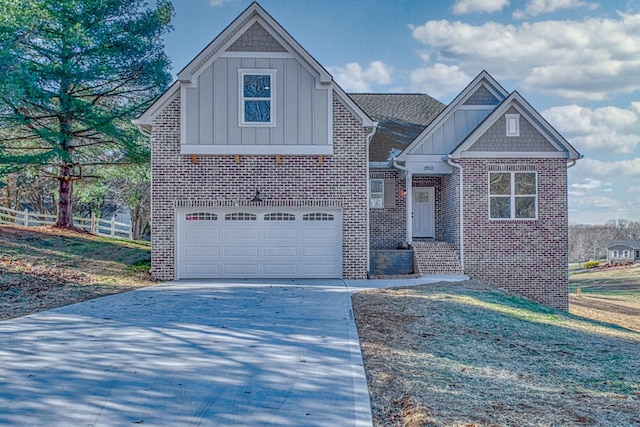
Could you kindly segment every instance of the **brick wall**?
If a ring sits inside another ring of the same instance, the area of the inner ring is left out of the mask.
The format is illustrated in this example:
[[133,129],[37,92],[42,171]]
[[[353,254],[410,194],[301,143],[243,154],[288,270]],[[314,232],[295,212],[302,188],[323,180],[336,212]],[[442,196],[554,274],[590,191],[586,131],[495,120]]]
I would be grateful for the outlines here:
[[317,156],[282,156],[279,165],[274,156],[241,156],[240,163],[236,165],[234,156],[198,156],[196,165],[192,163],[191,156],[180,156],[180,100],[178,96],[153,121],[152,147],[152,275],[161,280],[175,279],[175,207],[240,206],[249,205],[248,199],[259,189],[262,197],[269,206],[340,207],[343,213],[343,277],[348,278],[365,278],[368,270],[367,247],[367,218],[368,202],[366,198],[368,182],[367,167],[366,131],[346,108],[334,97],[333,110],[334,154],[319,161]]
[[384,171],[371,171],[370,176],[371,179],[394,179],[396,191],[395,204],[394,208],[370,208],[370,244],[372,249],[395,249],[400,244],[406,241],[406,231],[405,198],[404,194],[405,188],[405,180],[399,178],[397,170],[388,170]]
[[[406,242],[406,183],[404,178],[399,178],[397,170],[389,170],[383,171],[378,170],[370,172],[370,179],[395,179],[396,201],[394,208],[370,208],[370,242],[372,249],[395,249],[401,243]],[[443,240],[446,214],[443,208],[442,189],[442,177],[414,176],[411,183],[414,188],[423,187],[434,187],[435,199],[435,231],[435,240]]]
[[[562,159],[464,159],[460,162],[464,168],[464,265],[466,274],[498,285],[510,291],[560,309],[568,310],[568,232],[567,209],[567,182],[566,161]],[[489,220],[488,209],[488,171],[536,171],[538,182],[538,220]]]

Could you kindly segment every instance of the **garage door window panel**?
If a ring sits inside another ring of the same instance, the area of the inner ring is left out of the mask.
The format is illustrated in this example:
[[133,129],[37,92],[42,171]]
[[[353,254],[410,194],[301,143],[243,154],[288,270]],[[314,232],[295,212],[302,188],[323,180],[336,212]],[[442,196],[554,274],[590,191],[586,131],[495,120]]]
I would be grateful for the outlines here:
[[213,221],[217,220],[217,215],[215,214],[210,213],[206,212],[198,212],[196,213],[187,213],[185,216],[185,220],[190,221],[198,220],[205,221]]
[[257,219],[257,215],[249,213],[246,213],[240,212],[238,213],[230,213],[225,215],[225,221],[256,221]]
[[264,214],[264,220],[267,221],[295,221],[295,215],[287,213],[272,213],[268,214]]

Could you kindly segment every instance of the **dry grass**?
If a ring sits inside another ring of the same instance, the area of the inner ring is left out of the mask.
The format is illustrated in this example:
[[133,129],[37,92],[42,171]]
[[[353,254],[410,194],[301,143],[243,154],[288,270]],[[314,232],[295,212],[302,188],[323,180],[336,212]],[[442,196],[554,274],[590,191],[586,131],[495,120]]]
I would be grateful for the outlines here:
[[51,227],[24,227],[0,225],[0,320],[16,317],[89,299],[150,285],[154,283],[147,271],[150,258],[150,246],[148,242],[137,242],[104,238],[85,233]]
[[365,362],[376,426],[625,426],[640,425],[640,333],[560,312],[495,290],[475,281],[454,284],[444,283],[407,288],[369,291],[354,295],[353,304]]
[[636,265],[627,267],[583,270],[570,273],[570,312],[573,314],[619,325],[640,332],[640,265]]

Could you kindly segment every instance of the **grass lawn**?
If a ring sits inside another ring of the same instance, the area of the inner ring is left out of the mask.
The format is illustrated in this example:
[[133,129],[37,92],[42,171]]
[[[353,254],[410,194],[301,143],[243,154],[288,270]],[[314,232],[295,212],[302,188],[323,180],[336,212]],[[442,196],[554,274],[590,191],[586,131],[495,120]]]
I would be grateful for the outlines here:
[[107,238],[50,227],[19,227],[0,225],[0,320],[114,293],[151,285],[153,281],[148,272],[150,264],[150,243]]
[[480,282],[470,281],[456,284],[445,283],[407,288],[370,291],[353,295],[354,309],[366,368],[376,426],[616,426],[640,426],[640,333],[556,310],[490,288]]
[[640,332],[640,264],[629,267],[594,269],[571,271],[569,275],[570,303],[570,313],[620,325],[633,330]]

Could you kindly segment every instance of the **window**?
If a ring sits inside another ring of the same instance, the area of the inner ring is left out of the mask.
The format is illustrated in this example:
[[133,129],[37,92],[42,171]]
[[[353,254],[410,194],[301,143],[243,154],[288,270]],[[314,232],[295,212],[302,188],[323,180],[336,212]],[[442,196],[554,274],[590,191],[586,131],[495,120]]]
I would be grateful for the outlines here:
[[303,217],[303,221],[333,221],[334,219],[334,215],[325,213],[312,213],[308,214],[304,214]]
[[490,182],[489,187],[489,210],[491,219],[535,219],[537,216],[537,177],[535,172],[490,172],[489,177]]
[[619,253],[618,250],[613,250],[612,252],[612,256],[613,258],[617,258],[619,257]]
[[520,129],[519,124],[520,114],[506,114],[506,136],[515,137],[520,135]]
[[197,220],[212,221],[217,220],[217,216],[218,215],[204,212],[198,212],[196,213],[190,213],[186,214],[185,219],[185,220],[190,221]]
[[384,179],[370,179],[370,208],[384,208]]
[[240,125],[245,126],[271,126],[275,124],[273,107],[274,103],[275,83],[275,70],[239,70],[240,76]]
[[226,214],[225,217],[225,221],[255,221],[257,220],[257,216],[255,214],[239,212],[240,213],[234,213]]
[[295,215],[287,213],[271,213],[269,214],[265,214],[264,216],[264,220],[267,221],[294,221],[295,219]]
[[623,254],[622,257],[624,258],[628,258],[630,257],[630,253],[629,250],[623,250]]

